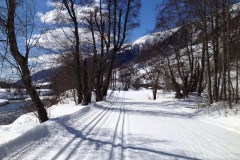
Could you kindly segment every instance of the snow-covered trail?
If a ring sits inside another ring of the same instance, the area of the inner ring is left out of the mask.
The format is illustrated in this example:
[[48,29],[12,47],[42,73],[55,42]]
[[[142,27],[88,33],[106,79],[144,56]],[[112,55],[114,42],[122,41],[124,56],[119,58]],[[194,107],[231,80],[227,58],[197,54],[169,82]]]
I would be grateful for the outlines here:
[[[140,159],[235,159],[240,159],[240,134],[216,126],[202,121],[196,118],[186,111],[176,108],[175,103],[166,101],[158,102],[147,101],[142,98],[142,92],[114,92],[108,101],[93,105],[85,108],[69,116],[52,120],[39,126],[16,139],[4,145],[0,146],[0,159],[50,159],[54,160],[73,159],[80,160],[84,159],[91,160],[95,159],[104,160],[118,160],[129,159],[133,160]],[[13,146],[17,144],[20,146]]]

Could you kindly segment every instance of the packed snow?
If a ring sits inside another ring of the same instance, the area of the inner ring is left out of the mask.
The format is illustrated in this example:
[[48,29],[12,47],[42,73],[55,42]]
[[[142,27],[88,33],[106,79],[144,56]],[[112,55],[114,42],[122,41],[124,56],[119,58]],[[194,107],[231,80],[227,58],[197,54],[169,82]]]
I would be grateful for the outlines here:
[[210,107],[198,109],[198,98],[194,95],[185,100],[177,100],[173,98],[173,93],[159,91],[157,100],[153,102],[151,90],[141,89],[140,90],[120,91],[114,91],[109,94],[106,101],[94,103],[87,106],[76,106],[71,100],[65,101],[65,104],[58,104],[48,109],[50,120],[40,125],[33,113],[23,115],[10,125],[0,126],[0,159],[84,159],[88,160],[97,159],[101,160],[108,159],[203,159],[240,159],[240,116],[234,114],[235,110],[225,110],[217,105]]

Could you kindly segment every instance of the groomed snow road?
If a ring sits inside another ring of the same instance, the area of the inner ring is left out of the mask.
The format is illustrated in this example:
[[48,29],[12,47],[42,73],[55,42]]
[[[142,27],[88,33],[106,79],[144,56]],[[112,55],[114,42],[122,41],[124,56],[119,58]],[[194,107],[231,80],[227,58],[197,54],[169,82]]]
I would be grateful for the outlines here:
[[87,160],[120,160],[129,159],[133,160],[142,159],[150,160],[159,159],[184,159],[188,160],[197,159],[208,159],[215,160],[222,159],[226,160],[233,159],[240,159],[240,134],[225,129],[203,121],[199,118],[195,117],[186,107],[191,104],[187,102],[179,102],[167,97],[155,102],[147,98],[144,92],[129,91],[129,92],[117,91],[112,93],[111,97],[107,101],[90,105],[71,115],[52,120],[40,125],[24,134],[18,138],[0,146],[0,159],[19,159],[67,160],[71,159],[78,160],[86,159]]

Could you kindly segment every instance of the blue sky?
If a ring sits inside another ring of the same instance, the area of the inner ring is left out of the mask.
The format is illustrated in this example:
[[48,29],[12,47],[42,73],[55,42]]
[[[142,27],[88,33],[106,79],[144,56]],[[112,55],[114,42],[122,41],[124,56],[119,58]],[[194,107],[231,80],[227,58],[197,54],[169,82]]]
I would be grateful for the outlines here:
[[[141,23],[140,27],[137,28],[132,31],[131,34],[132,36],[130,40],[134,40],[138,38],[147,34],[154,29],[155,23],[156,12],[155,11],[156,4],[158,4],[162,1],[160,0],[141,0],[142,4],[142,7],[140,13],[140,19]],[[45,12],[50,9],[47,5],[47,0],[37,0],[37,6],[36,4],[37,10],[44,12]]]
[[160,3],[162,1],[160,0],[141,0],[142,2],[142,6],[140,16],[141,23],[140,27],[135,29],[132,34],[133,37],[132,38],[133,40],[140,37],[145,35],[147,34],[154,29],[155,25],[155,20],[156,14],[155,9],[156,5]]

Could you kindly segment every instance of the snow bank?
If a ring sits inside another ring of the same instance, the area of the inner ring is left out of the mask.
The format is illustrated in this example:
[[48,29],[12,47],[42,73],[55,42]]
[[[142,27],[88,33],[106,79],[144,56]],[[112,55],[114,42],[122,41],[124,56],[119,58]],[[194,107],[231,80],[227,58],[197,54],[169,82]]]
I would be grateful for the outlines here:
[[233,115],[235,116],[222,117],[224,116],[220,117],[216,118],[217,117],[210,117],[203,119],[203,121],[222,128],[235,132],[240,134],[240,115]]
[[4,105],[9,103],[8,100],[4,99],[0,99],[0,106]]
[[31,143],[30,144],[35,141],[39,141],[41,138],[45,137],[49,134],[48,127],[46,125],[42,124],[24,133],[18,137],[10,141],[6,144],[4,144],[0,145],[0,159],[2,159],[8,155],[10,153],[15,150],[20,146],[24,146],[22,145]]
[[5,143],[16,138],[24,133],[29,130],[33,128],[39,124],[37,117],[32,113],[28,113],[21,116],[11,124],[7,125],[4,125],[0,126],[0,144],[3,143]]
[[236,132],[240,134],[240,113],[239,115],[240,105],[238,104],[233,106],[233,109],[229,109],[225,102],[217,102],[219,103],[214,103],[211,107],[203,108],[196,111],[195,113],[198,117],[200,119],[205,122],[210,123],[219,127]]
[[[7,125],[4,125],[0,126],[0,144],[5,143],[16,138],[26,132],[35,127],[39,125],[39,123],[36,113],[28,113],[21,116],[11,124]],[[84,107],[82,106],[76,106],[74,102],[72,101],[68,101],[68,104],[58,104],[53,106],[49,108],[47,108],[48,115],[50,119],[53,119],[68,115],[72,114],[82,109]]]
[[[21,146],[25,146],[27,143],[30,151],[31,148],[32,150],[31,145],[35,145],[36,142],[44,141],[44,138],[48,137],[57,133],[57,132],[61,132],[62,128],[58,126],[58,124],[62,124],[69,123],[78,119],[85,114],[90,111],[90,106],[83,107],[77,106],[74,107],[79,109],[73,109],[73,106],[70,106],[62,104],[63,105],[57,105],[55,106],[51,109],[52,113],[52,115],[56,118],[52,118],[48,121],[42,124],[40,124],[36,121],[36,117],[31,114],[25,114],[18,118],[13,124],[7,125],[9,130],[7,131],[2,128],[7,128],[4,126],[1,128],[0,137],[3,135],[6,135],[0,139],[5,138],[9,139],[4,143],[0,144],[0,159],[2,159],[15,150],[18,150]],[[68,108],[69,111],[67,111],[67,106]],[[10,134],[13,133],[12,135]]]

